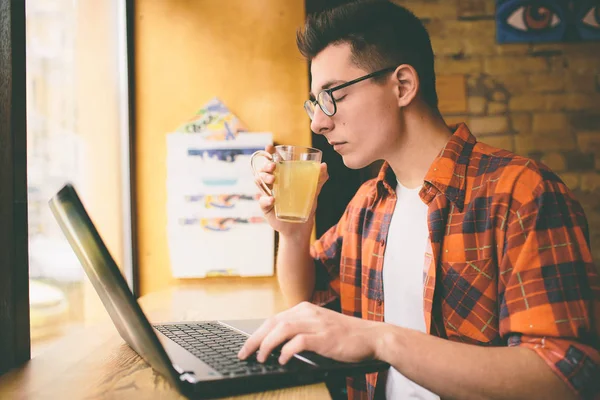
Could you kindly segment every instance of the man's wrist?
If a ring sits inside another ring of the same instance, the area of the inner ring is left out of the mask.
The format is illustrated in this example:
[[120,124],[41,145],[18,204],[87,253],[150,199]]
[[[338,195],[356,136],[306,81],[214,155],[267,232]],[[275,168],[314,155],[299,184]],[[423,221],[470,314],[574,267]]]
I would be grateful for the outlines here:
[[279,232],[279,240],[289,242],[298,245],[310,244],[311,236],[314,224],[312,223],[307,223],[302,225],[298,224],[298,227],[291,232],[283,233]]
[[377,328],[378,334],[371,335],[374,341],[373,346],[375,359],[392,364],[391,363],[391,355],[397,352],[402,345],[404,334],[403,335],[404,328],[390,324],[384,323],[379,323]]

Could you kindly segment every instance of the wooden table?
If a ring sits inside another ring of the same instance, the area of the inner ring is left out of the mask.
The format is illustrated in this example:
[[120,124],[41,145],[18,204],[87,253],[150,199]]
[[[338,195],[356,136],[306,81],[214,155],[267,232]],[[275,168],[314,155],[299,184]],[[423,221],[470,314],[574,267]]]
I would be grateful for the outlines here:
[[[110,321],[105,320],[68,337],[46,352],[0,378],[0,399],[180,399],[184,398],[142,360],[120,337]],[[165,291],[150,294],[140,299],[140,304],[151,322],[158,322],[224,319],[265,318],[286,308],[275,278],[212,278],[204,282],[182,284]],[[235,397],[235,399],[330,399],[325,383]]]

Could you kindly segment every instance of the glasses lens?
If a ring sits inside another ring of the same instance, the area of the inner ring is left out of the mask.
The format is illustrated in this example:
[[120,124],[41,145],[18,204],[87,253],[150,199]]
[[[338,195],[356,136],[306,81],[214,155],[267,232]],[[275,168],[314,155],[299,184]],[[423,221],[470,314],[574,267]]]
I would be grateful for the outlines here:
[[323,91],[318,94],[317,100],[321,108],[326,115],[331,116],[335,113],[335,109],[334,101],[330,94],[326,91]]
[[305,112],[306,111],[310,119],[313,120],[315,108],[315,104],[312,101],[308,100],[304,103]]

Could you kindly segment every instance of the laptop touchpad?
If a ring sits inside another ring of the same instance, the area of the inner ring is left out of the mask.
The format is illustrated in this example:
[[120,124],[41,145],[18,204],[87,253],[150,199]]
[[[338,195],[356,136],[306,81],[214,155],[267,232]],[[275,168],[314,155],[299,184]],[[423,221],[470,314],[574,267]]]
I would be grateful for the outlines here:
[[246,320],[231,320],[219,321],[219,322],[249,335],[253,334],[262,324],[266,320],[262,319],[248,319]]

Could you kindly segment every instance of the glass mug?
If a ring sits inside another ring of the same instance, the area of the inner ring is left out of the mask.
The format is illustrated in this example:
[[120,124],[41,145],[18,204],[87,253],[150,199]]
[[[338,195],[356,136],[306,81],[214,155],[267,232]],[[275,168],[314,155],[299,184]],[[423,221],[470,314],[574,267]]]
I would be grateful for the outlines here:
[[[261,190],[266,194],[275,198],[274,206],[276,218],[281,221],[296,223],[303,223],[307,222],[313,207],[320,173],[320,166],[323,153],[317,149],[307,147],[284,145],[275,146],[275,154],[260,150],[252,154],[250,162],[255,176],[259,181]],[[262,179],[254,164],[256,156],[262,156],[275,163],[274,180],[272,191]]]

